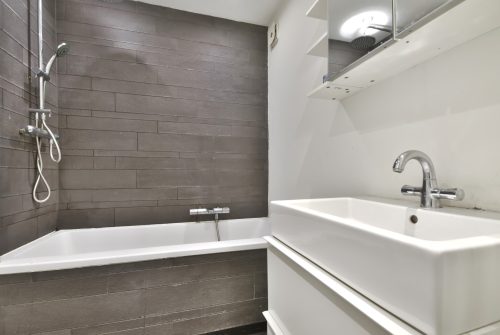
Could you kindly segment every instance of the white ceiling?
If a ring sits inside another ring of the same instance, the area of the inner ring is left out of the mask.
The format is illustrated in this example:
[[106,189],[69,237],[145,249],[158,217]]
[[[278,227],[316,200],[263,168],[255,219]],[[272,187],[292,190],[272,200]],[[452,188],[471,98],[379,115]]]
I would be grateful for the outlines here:
[[274,14],[284,0],[138,0],[142,2],[186,11],[196,13],[238,21],[267,26],[270,24]]

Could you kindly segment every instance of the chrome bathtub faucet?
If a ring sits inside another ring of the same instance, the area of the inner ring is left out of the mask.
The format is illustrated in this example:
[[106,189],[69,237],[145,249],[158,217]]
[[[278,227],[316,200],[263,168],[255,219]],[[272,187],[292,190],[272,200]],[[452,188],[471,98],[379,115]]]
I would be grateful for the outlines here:
[[439,188],[438,185],[434,166],[429,156],[420,151],[415,150],[411,150],[403,153],[398,156],[393,165],[393,171],[399,173],[403,172],[408,161],[413,160],[417,160],[421,165],[423,172],[423,182],[421,187],[417,187],[405,185],[401,188],[401,193],[405,195],[415,196],[419,196],[421,207],[428,208],[440,208],[441,206],[440,199],[453,200],[459,201],[463,199],[465,195],[464,191],[458,188],[444,189]]
[[190,209],[190,215],[192,216],[209,215],[214,215],[214,218],[217,236],[217,240],[220,241],[219,222],[219,214],[226,214],[230,213],[230,208],[228,207],[215,207],[217,208],[210,209],[202,208],[194,209]]

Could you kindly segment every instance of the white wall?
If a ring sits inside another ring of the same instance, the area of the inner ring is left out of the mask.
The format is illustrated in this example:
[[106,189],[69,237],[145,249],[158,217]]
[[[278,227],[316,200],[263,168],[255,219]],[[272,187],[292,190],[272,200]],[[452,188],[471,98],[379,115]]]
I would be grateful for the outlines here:
[[400,198],[400,187],[404,184],[420,185],[422,177],[418,163],[412,161],[402,175],[392,172],[392,163],[398,154],[409,149],[419,149],[430,155],[436,166],[438,181],[441,186],[464,188],[467,198],[461,203],[448,203],[454,206],[476,207],[500,211],[500,29],[491,32],[392,78],[363,91],[341,102],[315,100],[306,98],[307,93],[321,81],[321,76],[326,70],[326,60],[305,55],[310,44],[326,27],[324,22],[304,17],[312,0],[292,0],[282,9],[276,20],[280,24],[279,43],[269,54],[270,195],[271,200],[296,198],[365,195]]

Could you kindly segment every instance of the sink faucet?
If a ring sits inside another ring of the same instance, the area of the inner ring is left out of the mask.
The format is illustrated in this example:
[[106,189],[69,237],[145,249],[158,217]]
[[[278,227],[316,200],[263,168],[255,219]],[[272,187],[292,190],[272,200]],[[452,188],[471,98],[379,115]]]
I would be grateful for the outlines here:
[[429,156],[420,151],[415,150],[411,150],[403,153],[398,156],[393,165],[393,171],[399,173],[403,172],[408,161],[413,160],[417,160],[421,165],[423,172],[423,180],[422,187],[417,187],[405,185],[401,188],[401,192],[405,195],[420,196],[421,207],[428,208],[441,208],[440,199],[455,200],[459,201],[463,199],[465,195],[463,190],[458,188],[442,189],[438,187],[434,166]]

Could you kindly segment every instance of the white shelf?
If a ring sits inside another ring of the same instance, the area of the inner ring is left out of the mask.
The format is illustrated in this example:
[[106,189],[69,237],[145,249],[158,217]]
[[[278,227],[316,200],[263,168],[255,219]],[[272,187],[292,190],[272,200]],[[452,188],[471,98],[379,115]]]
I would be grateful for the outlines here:
[[306,15],[308,17],[324,20],[328,20],[328,1],[326,0],[316,0],[307,12]]
[[465,1],[434,18],[428,20],[417,27],[413,27],[411,31],[403,32],[395,42],[390,42],[383,48],[365,56],[350,66],[339,75],[333,81],[322,84],[311,92],[308,96],[312,98],[341,100],[359,91],[400,73],[439,55],[453,48],[492,30],[500,26],[500,0],[476,0],[474,1]]
[[313,45],[308,51],[307,54],[309,55],[328,58],[328,33],[326,33],[320,37]]
[[339,85],[333,82],[325,82],[315,89],[308,94],[308,97],[319,99],[337,100],[341,100],[361,90],[363,88],[358,87]]

